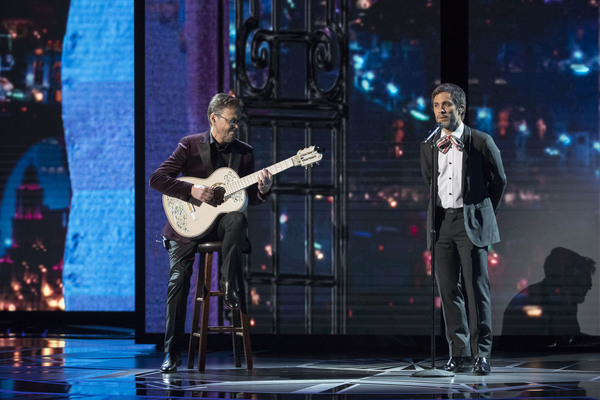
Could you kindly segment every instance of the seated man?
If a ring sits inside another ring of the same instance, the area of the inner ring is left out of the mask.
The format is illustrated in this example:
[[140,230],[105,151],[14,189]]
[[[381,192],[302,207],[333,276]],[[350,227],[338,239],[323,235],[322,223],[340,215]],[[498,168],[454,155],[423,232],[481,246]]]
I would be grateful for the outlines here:
[[[187,201],[193,200],[218,206],[212,187],[194,184],[176,179],[179,175],[207,179],[217,168],[228,167],[234,169],[241,178],[254,172],[254,159],[252,147],[236,138],[236,134],[243,123],[243,105],[241,100],[226,94],[216,94],[210,102],[207,113],[210,126],[210,131],[183,137],[170,157],[159,166],[150,179],[150,186],[165,195]],[[222,244],[221,289],[224,293],[224,305],[231,309],[239,308],[239,298],[236,278],[242,265],[242,250],[246,239],[247,221],[244,213],[233,211],[217,217],[210,231],[201,238],[186,238],[176,233],[168,222],[162,231],[170,262],[170,277],[167,294],[165,345],[165,359],[161,367],[162,372],[174,372],[181,363],[180,353],[183,347],[185,335],[184,328],[186,317],[187,300],[197,245],[201,241],[221,240]],[[264,203],[272,185],[272,174],[264,168],[258,175],[258,184],[248,187],[248,199],[250,204]]]

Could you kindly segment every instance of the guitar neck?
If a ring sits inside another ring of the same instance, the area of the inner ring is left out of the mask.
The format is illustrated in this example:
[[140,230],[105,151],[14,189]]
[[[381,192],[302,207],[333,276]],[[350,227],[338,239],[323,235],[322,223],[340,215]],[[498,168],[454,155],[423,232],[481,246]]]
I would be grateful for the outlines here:
[[[229,195],[233,193],[244,189],[258,182],[258,178],[260,171],[258,171],[231,182],[224,185],[226,191],[226,195]],[[293,156],[287,159],[265,168],[273,175],[275,175],[290,168],[294,166],[293,161]]]

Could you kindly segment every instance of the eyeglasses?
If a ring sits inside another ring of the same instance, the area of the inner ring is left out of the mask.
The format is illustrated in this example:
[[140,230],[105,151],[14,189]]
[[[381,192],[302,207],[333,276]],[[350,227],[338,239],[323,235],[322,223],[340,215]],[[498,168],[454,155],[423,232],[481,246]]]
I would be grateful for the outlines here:
[[220,115],[215,113],[216,116],[223,119],[229,123],[230,128],[234,128],[236,124],[238,127],[242,127],[245,123],[245,120],[243,119],[237,119],[233,118],[228,120],[228,119]]

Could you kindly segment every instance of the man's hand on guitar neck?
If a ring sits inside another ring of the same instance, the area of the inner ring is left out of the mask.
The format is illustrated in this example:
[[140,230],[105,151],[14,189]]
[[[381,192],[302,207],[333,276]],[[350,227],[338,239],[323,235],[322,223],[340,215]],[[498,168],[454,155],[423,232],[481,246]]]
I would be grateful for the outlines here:
[[258,177],[258,188],[261,194],[265,194],[268,193],[272,185],[272,175],[267,169],[263,169],[259,172]]

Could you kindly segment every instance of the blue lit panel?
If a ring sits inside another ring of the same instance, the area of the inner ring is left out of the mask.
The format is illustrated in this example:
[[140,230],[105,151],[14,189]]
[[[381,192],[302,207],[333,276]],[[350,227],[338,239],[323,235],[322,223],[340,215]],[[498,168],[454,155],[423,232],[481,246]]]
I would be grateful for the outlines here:
[[66,146],[73,193],[66,243],[64,267],[64,291],[67,311],[134,311],[134,305],[134,43],[133,0],[117,0],[109,2],[91,2],[71,0],[62,58],[63,114]]

